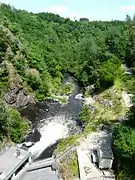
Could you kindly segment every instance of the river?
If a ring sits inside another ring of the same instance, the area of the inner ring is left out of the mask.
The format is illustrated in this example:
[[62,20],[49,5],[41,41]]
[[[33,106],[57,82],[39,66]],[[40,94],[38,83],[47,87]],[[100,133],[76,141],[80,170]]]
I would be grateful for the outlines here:
[[79,85],[76,79],[66,74],[63,81],[64,84],[68,82],[74,84],[74,88],[73,92],[69,95],[68,103],[66,104],[62,104],[57,101],[49,99],[44,101],[44,102],[31,105],[21,110],[21,112],[22,116],[26,116],[32,123],[32,131],[27,137],[24,141],[29,141],[34,142],[34,145],[28,150],[30,150],[32,154],[32,158],[37,160],[50,157],[53,153],[60,139],[65,138],[78,133],[82,130],[82,124],[80,119],[79,118],[79,112],[83,104],[83,97],[82,99],[83,90]]

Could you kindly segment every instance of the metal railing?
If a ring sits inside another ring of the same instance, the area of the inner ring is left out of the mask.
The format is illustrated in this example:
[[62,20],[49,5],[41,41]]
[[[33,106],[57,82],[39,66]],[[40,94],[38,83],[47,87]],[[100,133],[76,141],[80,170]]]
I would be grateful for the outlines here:
[[77,147],[76,149],[76,146],[71,146],[73,147],[70,147],[63,152],[57,156],[56,157],[56,162],[58,162],[65,158],[71,154],[75,151],[76,151]]

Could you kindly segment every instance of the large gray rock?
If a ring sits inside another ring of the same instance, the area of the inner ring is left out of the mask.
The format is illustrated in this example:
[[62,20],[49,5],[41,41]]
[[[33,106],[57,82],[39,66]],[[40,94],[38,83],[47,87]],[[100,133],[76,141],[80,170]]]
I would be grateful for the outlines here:
[[15,94],[12,92],[8,92],[5,96],[5,100],[8,104],[12,104],[16,102],[17,97],[16,94]]
[[7,95],[6,93],[5,96],[5,101],[13,107],[18,108],[26,106],[29,104],[31,104],[35,103],[35,102],[32,96],[31,95],[27,95],[29,94],[25,91],[24,91],[23,87],[18,87],[20,88],[14,87],[12,86],[14,85],[10,85],[8,91]]
[[27,106],[29,104],[34,103],[34,101],[32,97],[32,96],[24,94],[23,90],[21,93],[20,91],[17,97],[17,101],[15,103],[15,107],[17,108]]

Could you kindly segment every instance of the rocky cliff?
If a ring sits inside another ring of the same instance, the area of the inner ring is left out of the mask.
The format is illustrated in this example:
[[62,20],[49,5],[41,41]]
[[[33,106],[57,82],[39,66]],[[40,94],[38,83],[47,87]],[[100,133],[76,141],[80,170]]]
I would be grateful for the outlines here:
[[8,92],[5,94],[4,98],[6,102],[7,103],[13,107],[18,108],[23,107],[29,105],[27,104],[35,103],[34,99],[33,99],[32,95],[30,95],[22,88],[24,87],[21,87],[19,88],[13,85],[12,87],[11,83],[8,88]]
[[[1,45],[0,62],[0,74],[1,78],[0,83],[0,96],[6,103],[15,108],[18,108],[26,106],[31,103],[35,103],[34,96],[33,94],[29,92],[26,80],[23,79],[17,68],[16,63],[20,64],[22,63],[21,60],[26,58],[22,52],[23,45],[22,44],[8,29],[3,26],[0,26],[0,34],[1,42],[0,40]],[[25,59],[25,65],[28,69],[28,66]]]

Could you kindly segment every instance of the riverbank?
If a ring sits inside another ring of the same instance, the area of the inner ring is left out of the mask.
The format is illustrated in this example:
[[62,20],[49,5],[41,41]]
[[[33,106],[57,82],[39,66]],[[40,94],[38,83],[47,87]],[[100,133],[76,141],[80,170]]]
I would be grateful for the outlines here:
[[[70,179],[68,180],[80,179],[85,180],[89,178],[93,179],[94,178],[101,178],[99,179],[108,178],[114,180],[114,177],[112,169],[113,157],[112,148],[111,150],[112,142],[112,137],[113,127],[103,126],[99,128],[94,132],[87,134],[87,136],[81,136],[77,144],[72,144],[68,145],[67,149],[62,152],[57,152],[56,157],[57,158],[61,157],[59,162],[58,164],[58,168],[60,172],[63,179]],[[96,154],[93,154],[96,149],[97,153],[97,157],[93,157],[96,156]],[[99,152],[97,151],[102,152],[102,156],[101,157]],[[97,160],[97,163],[95,163],[95,160]],[[94,159],[92,160],[91,155]],[[111,169],[109,170],[106,169]]]
[[[85,110],[85,106],[87,111],[84,111],[83,112],[83,118],[87,118],[85,119],[87,123],[87,124],[81,133],[77,135],[64,139],[60,140],[60,141],[57,147],[56,152],[58,154],[66,150],[68,147],[73,146],[79,146],[80,144],[80,140],[85,139],[92,134],[92,133],[97,131],[97,128],[101,123],[111,126],[111,124],[114,126],[119,122],[123,121],[125,118],[128,111],[132,104],[130,96],[123,88],[120,88],[117,83],[112,87],[97,95],[86,97],[85,96],[84,103],[84,107],[83,105],[84,110]],[[89,112],[87,112],[89,108],[90,114],[89,114]],[[82,148],[86,148],[84,147],[82,146]],[[72,167],[69,168],[72,169]]]
[[[97,95],[91,96],[86,96],[84,99],[84,104],[82,108],[83,110],[81,114],[80,112],[80,118],[86,123],[82,133],[75,136],[73,136],[67,139],[61,140],[57,148],[58,152],[59,151],[63,150],[64,146],[67,146],[73,144],[71,143],[76,144],[78,139],[83,136],[87,136],[91,131],[92,132],[96,129],[99,124],[104,123],[106,124],[120,122],[118,121],[124,120],[125,116],[129,109],[129,103],[131,107],[130,97],[127,93],[118,87],[116,82],[116,84],[114,86]],[[123,94],[126,94],[126,97],[128,97],[128,98],[124,98]],[[128,99],[128,102],[125,100]]]

